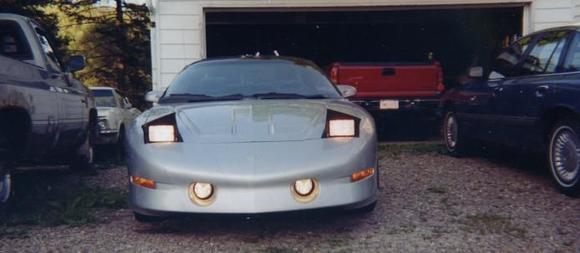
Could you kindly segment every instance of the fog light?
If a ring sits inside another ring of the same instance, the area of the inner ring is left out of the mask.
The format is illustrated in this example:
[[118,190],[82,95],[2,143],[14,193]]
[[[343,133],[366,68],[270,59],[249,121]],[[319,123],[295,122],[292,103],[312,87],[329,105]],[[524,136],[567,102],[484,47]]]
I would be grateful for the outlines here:
[[356,182],[364,179],[368,177],[373,175],[375,173],[375,169],[373,168],[369,168],[353,173],[351,176],[351,182]]
[[307,196],[311,194],[314,190],[315,185],[312,179],[301,179],[303,180],[299,180],[295,181],[294,185],[294,189],[298,195],[303,196]]
[[201,200],[206,200],[210,198],[212,196],[213,192],[213,187],[211,184],[207,183],[195,183],[193,186],[193,191],[196,197]]
[[141,177],[135,176],[131,176],[130,179],[131,183],[147,188],[154,189],[156,188],[156,184],[155,181]]

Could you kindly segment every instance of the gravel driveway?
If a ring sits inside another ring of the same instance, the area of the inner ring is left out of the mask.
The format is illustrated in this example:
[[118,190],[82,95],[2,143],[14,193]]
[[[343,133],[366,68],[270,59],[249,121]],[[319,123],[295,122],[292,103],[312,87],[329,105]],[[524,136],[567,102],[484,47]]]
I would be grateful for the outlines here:
[[[71,198],[71,203],[43,204],[42,200],[30,201],[44,206],[38,212],[51,212],[52,205],[63,205],[62,210],[72,212],[62,216],[43,216],[35,212],[35,206],[20,210],[15,208],[12,214],[1,216],[11,222],[0,223],[0,252],[48,252],[53,251],[76,252],[322,252],[519,252],[580,252],[580,200],[567,197],[555,191],[549,176],[536,161],[510,154],[506,156],[496,155],[458,159],[445,155],[437,144],[381,144],[381,189],[377,209],[371,214],[319,214],[254,217],[191,217],[170,220],[157,224],[138,224],[124,203],[118,203],[117,198],[125,195],[126,167],[115,165],[100,165],[96,175],[81,175],[65,171],[49,173],[27,172],[16,175],[21,181],[28,177],[40,177],[38,183],[52,182],[44,188],[54,191],[61,188],[66,192],[74,191],[64,186],[76,185],[86,190]],[[77,214],[78,210],[84,210],[87,217]],[[86,204],[85,198],[94,197]]]

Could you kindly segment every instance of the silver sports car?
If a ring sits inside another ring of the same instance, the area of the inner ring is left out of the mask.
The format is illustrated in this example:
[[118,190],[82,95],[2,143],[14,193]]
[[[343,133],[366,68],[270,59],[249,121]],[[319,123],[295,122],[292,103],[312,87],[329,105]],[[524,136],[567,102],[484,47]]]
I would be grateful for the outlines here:
[[140,115],[127,130],[127,157],[130,181],[130,205],[138,221],[152,221],[171,214],[188,213],[252,214],[336,207],[346,209],[372,211],[375,205],[378,186],[377,150],[377,138],[373,119],[365,110],[343,98],[357,93],[353,87],[341,85],[334,87],[315,64],[303,59],[283,57],[247,57],[198,61],[184,68],[162,95],[148,94],[148,101],[155,101],[159,104]]

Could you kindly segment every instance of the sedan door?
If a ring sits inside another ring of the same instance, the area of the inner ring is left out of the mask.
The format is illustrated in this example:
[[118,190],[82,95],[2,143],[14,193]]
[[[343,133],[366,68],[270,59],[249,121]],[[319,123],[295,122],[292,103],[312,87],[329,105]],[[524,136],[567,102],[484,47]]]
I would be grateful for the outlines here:
[[521,92],[521,85],[516,81],[519,77],[519,66],[526,52],[529,51],[529,47],[534,41],[534,37],[524,37],[507,48],[496,58],[493,70],[490,74],[488,80],[476,90],[477,92],[469,96],[466,103],[471,105],[465,108],[470,108],[471,120],[466,122],[472,122],[475,129],[479,129],[479,137],[485,140],[498,142],[504,139],[505,131],[505,125],[499,124],[507,119],[511,119],[523,114],[525,97]]
[[562,58],[564,48],[569,37],[569,31],[561,30],[548,32],[540,35],[537,40],[525,56],[519,67],[520,71],[518,76],[506,79],[502,86],[501,92],[497,93],[493,103],[492,109],[497,116],[498,136],[502,142],[515,145],[536,143],[541,136],[536,131],[535,125],[541,114],[543,101],[551,92],[551,82],[557,78],[556,70]]

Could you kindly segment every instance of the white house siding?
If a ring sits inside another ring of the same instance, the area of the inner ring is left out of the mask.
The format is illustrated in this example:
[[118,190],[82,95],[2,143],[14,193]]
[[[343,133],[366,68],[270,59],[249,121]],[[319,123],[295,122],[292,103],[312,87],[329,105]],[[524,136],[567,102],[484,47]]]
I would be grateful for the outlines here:
[[524,10],[524,33],[530,32],[546,28],[569,24],[580,21],[580,0],[211,0],[150,0],[148,5],[152,6],[153,19],[156,25],[152,32],[153,82],[154,90],[164,90],[183,67],[188,64],[205,57],[205,39],[204,8],[254,8],[321,7],[362,7],[385,6],[436,6],[482,4],[506,4],[523,3],[527,4]]

